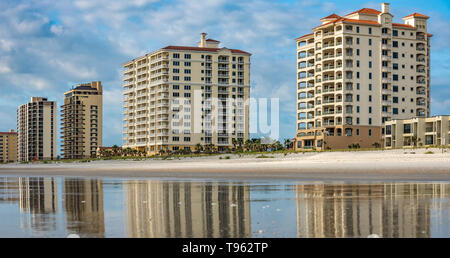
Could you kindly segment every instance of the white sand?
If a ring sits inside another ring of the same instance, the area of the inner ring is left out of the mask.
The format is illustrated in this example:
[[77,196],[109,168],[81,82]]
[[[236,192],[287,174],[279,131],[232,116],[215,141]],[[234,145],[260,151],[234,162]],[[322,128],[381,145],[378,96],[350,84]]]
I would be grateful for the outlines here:
[[[450,180],[450,152],[443,153],[438,149],[420,149],[411,154],[412,150],[403,150],[343,152],[308,153],[287,154],[264,154],[275,158],[256,158],[260,155],[245,155],[239,156],[231,154],[216,156],[185,158],[170,160],[151,159],[139,161],[124,160],[110,161],[98,161],[86,163],[29,164],[12,164],[0,165],[0,174],[40,175],[97,176],[136,177],[144,176],[159,177],[190,177],[233,178],[237,177],[266,178],[273,178],[342,179],[351,179],[362,178],[366,179],[431,180]],[[426,151],[433,151],[435,154],[425,154]],[[231,159],[224,159],[227,155]]]

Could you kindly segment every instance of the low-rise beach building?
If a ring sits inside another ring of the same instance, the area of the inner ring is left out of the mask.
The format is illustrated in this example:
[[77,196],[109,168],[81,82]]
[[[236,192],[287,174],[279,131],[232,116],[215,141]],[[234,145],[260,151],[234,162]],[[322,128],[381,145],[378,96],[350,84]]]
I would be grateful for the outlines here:
[[17,162],[18,160],[18,152],[17,148],[18,144],[18,135],[16,131],[15,133],[13,129],[9,132],[0,132],[0,163]]
[[450,146],[450,116],[435,116],[428,118],[416,118],[401,120],[394,120],[386,122],[385,129],[385,147],[389,149],[395,148],[412,147],[448,146]]

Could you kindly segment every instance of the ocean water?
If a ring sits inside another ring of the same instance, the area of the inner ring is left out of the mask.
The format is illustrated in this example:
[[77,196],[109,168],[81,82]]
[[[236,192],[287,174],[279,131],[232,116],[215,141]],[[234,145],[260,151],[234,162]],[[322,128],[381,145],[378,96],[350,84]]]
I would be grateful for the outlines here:
[[423,238],[450,237],[450,182],[342,182],[263,180],[202,180],[198,179],[186,180],[150,178],[146,179],[47,177],[0,177],[0,237],[49,237],[64,238],[72,234],[82,237],[194,238],[263,238],[267,237],[284,238],[364,238],[373,234],[388,238]]

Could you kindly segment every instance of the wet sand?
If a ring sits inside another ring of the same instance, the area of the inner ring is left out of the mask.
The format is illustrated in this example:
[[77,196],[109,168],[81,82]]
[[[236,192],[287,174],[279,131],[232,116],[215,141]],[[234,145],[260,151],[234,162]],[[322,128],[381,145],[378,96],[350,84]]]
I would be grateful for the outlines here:
[[[401,150],[354,152],[301,153],[285,155],[281,154],[264,154],[274,158],[256,158],[260,155],[245,155],[239,156],[230,154],[218,156],[187,158],[168,160],[151,159],[139,161],[124,160],[114,161],[97,161],[85,163],[28,164],[16,164],[0,165],[0,175],[23,176],[49,176],[139,178],[145,177],[160,178],[191,178],[214,179],[292,179],[315,180],[375,180],[384,181],[389,180],[450,181],[450,153],[435,149],[426,150],[422,149],[411,155],[411,150]],[[435,154],[425,154],[426,151],[433,151]],[[227,155],[231,159],[224,159]]]

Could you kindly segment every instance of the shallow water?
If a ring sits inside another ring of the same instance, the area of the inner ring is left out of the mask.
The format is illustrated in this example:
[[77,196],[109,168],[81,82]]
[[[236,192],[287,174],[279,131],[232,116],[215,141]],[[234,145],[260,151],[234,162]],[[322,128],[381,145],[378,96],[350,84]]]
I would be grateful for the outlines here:
[[427,238],[433,237],[450,237],[450,182],[392,182],[386,183],[368,182],[263,181],[184,180],[79,178],[54,177],[0,177],[0,237],[65,237],[72,233],[85,237],[233,237],[276,237],[339,238],[366,237],[372,234],[388,237]]

